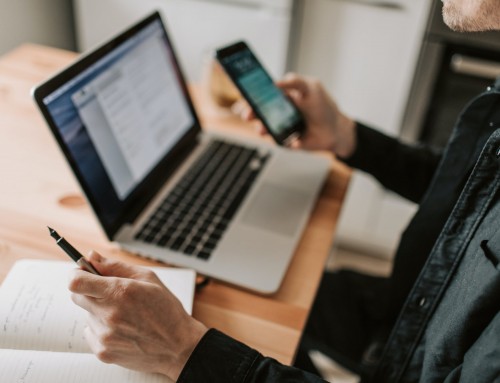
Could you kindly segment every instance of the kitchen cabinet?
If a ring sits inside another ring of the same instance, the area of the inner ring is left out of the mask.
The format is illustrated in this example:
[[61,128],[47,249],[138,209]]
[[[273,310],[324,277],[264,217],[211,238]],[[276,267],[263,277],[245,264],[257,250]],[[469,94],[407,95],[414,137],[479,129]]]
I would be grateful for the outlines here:
[[18,0],[14,1],[4,0],[0,0],[0,54],[4,53],[16,47],[21,44],[28,42],[42,44],[71,50],[75,50],[73,22],[71,2],[64,0],[38,1],[28,1]]
[[276,77],[281,77],[285,72],[288,56],[289,40],[292,18],[293,0],[73,0],[75,12],[78,47],[82,50],[86,50],[110,37],[155,10],[160,11],[171,36],[183,69],[188,80],[197,82],[203,79],[203,65],[212,55],[214,49],[241,39],[248,41],[268,70]]
[[[302,3],[300,34],[295,46],[293,67],[297,72],[319,78],[347,114],[371,126],[377,127],[391,135],[399,135],[402,120],[432,0],[389,0],[385,1],[367,0],[307,0]],[[337,243],[342,246],[358,248],[389,257],[393,254],[402,230],[416,210],[416,206],[385,190],[369,176],[356,172],[353,178],[344,208],[337,234]]]

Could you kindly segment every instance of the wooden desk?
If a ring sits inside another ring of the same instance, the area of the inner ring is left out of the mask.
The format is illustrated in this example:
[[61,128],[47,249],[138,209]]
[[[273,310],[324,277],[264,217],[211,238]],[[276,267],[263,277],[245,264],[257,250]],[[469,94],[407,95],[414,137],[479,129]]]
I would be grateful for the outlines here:
[[[83,198],[79,187],[49,130],[30,97],[30,88],[75,59],[75,53],[34,45],[25,45],[0,58],[0,281],[2,281],[15,261],[22,258],[58,259],[68,260],[48,235],[46,225],[52,226],[68,237],[75,246],[85,252],[94,249],[108,256],[143,265],[155,263],[123,252],[107,240],[93,214]],[[332,170],[280,290],[272,296],[261,296],[221,283],[213,282],[196,295],[193,315],[207,325],[215,327],[284,363],[292,361],[331,246],[337,219],[350,174],[349,169],[332,160]],[[203,92],[192,91],[203,125],[223,130],[238,131],[245,135],[256,136],[251,126],[212,105]]]

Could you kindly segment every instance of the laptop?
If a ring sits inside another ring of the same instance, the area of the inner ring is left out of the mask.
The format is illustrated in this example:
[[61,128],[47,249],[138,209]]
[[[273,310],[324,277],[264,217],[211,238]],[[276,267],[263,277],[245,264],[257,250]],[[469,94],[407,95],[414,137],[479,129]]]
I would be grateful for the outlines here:
[[262,141],[203,131],[189,95],[179,64],[159,13],[155,12],[108,42],[93,50],[33,90],[33,96],[72,169],[108,238],[130,252],[167,263],[192,268],[205,275],[261,293],[272,293],[278,290],[323,183],[330,168],[330,160],[317,155],[285,149]]

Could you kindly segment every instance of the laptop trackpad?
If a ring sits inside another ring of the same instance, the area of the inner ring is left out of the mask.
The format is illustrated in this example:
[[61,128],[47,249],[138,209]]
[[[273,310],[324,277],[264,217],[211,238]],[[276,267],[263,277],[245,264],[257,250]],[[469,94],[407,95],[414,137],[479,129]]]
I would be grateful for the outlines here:
[[264,183],[258,190],[243,214],[242,221],[245,224],[255,226],[261,229],[289,236],[293,236],[296,232],[307,206],[308,199],[306,195],[295,190],[269,183]]

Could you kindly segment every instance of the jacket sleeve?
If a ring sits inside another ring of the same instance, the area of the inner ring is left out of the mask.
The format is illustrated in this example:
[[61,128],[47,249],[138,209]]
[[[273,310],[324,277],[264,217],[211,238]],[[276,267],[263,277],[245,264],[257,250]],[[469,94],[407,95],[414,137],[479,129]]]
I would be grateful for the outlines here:
[[201,340],[193,352],[180,375],[177,383],[196,383],[200,382],[249,383],[284,382],[326,382],[316,376],[292,367],[283,365],[271,358],[266,358],[255,350],[214,329],[210,329]]
[[407,145],[394,138],[385,135],[358,122],[356,126],[357,134],[357,145],[355,153],[348,159],[339,158],[350,166],[366,172],[372,175],[385,187],[414,202],[419,202],[422,198],[429,185],[442,156],[442,152],[420,145]]

